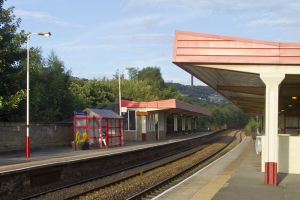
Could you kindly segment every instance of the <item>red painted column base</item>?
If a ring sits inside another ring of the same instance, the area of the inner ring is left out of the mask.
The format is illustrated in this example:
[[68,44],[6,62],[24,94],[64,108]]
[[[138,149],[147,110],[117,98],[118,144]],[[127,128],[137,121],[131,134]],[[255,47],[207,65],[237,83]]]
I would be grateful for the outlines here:
[[265,176],[264,180],[265,184],[267,184],[277,186],[277,163],[273,162],[265,162]]
[[29,158],[30,156],[30,141],[28,136],[26,136],[26,158]]
[[142,141],[146,141],[147,140],[146,135],[146,133],[141,133],[142,137]]

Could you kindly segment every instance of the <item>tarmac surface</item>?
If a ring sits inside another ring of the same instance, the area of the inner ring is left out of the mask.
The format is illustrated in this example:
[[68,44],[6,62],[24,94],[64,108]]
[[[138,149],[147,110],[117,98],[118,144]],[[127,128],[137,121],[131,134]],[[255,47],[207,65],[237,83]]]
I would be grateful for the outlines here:
[[187,179],[153,199],[169,200],[186,199],[186,200],[190,199],[194,200],[198,199],[205,200],[258,200],[262,199],[283,200],[291,200],[300,199],[300,175],[288,174],[279,174],[279,184],[277,187],[264,184],[264,173],[260,172],[260,156],[255,154],[254,143],[250,137],[247,137],[242,143],[233,150],[224,156],[198,172],[191,177]]

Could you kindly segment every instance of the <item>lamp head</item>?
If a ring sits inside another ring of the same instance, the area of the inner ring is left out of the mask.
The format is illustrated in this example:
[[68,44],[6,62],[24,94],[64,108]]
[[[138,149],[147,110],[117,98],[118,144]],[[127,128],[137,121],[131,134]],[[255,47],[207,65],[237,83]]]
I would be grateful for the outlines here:
[[38,35],[44,36],[48,37],[51,36],[51,32],[39,32]]

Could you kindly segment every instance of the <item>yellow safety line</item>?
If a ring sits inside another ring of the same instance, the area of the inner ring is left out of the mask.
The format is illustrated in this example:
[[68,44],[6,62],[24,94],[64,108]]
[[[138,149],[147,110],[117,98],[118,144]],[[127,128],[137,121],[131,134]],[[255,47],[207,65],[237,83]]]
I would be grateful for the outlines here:
[[241,164],[245,157],[247,152],[249,152],[250,142],[249,142],[247,146],[240,155],[223,170],[217,175],[206,185],[197,192],[192,198],[192,200],[211,200],[220,189],[225,185],[232,175]]

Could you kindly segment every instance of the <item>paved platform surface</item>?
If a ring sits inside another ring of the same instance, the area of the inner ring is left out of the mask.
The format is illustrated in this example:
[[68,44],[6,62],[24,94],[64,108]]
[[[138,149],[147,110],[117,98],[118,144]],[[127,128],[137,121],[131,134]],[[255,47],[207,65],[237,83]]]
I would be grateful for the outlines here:
[[188,139],[190,138],[203,136],[211,133],[209,132],[204,133],[197,133],[179,136],[165,139],[166,140],[148,142],[126,141],[123,147],[114,147],[107,149],[99,149],[87,150],[75,151],[70,147],[64,147],[35,150],[31,152],[31,158],[26,158],[24,152],[9,152],[0,154],[0,174],[5,172],[23,169],[28,168],[35,166],[41,166],[55,163],[66,162],[94,157],[98,157],[115,154],[123,152],[131,151],[139,149],[147,148],[159,145],[162,145]]
[[206,200],[210,199],[219,200],[258,200],[262,199],[279,200],[289,200],[300,199],[300,175],[288,175],[280,174],[280,183],[277,187],[264,185],[263,181],[264,175],[260,170],[260,156],[255,154],[254,143],[251,138],[248,137],[236,148],[221,159],[216,161],[206,168],[200,171],[192,177],[159,196],[155,199],[173,200],[178,199]]

